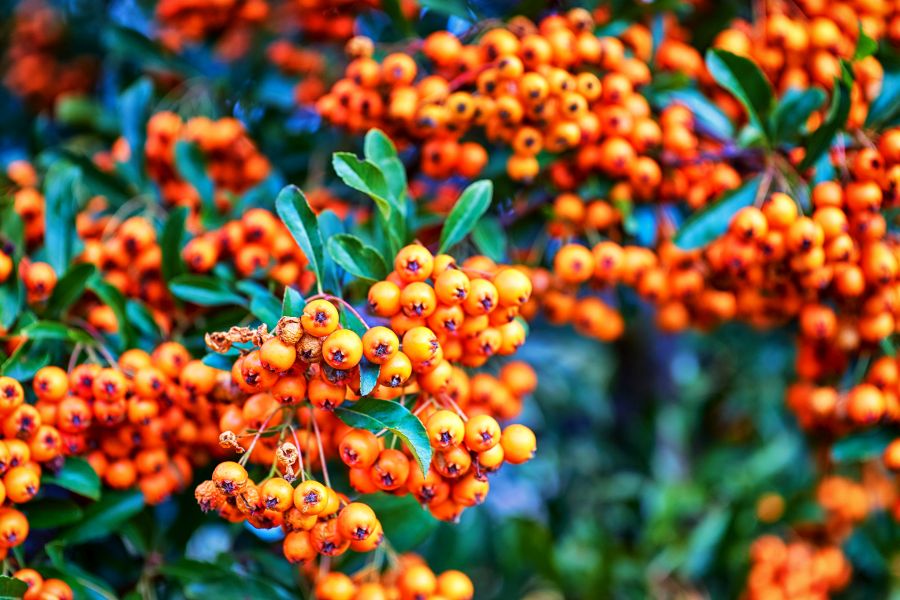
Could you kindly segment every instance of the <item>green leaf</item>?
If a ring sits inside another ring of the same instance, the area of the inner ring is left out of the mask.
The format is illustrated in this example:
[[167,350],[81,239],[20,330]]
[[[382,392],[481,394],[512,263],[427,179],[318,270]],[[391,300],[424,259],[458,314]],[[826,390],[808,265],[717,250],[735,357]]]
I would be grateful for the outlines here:
[[823,104],[827,97],[825,91],[816,87],[801,89],[790,88],[781,98],[772,112],[770,128],[773,141],[792,141],[801,133],[811,114]]
[[266,288],[257,282],[246,280],[237,283],[236,286],[238,290],[248,295],[250,299],[250,312],[262,322],[272,328],[281,316],[281,304],[273,294]]
[[317,219],[302,191],[295,186],[290,185],[283,188],[276,199],[276,209],[281,219],[307,258],[309,267],[314,273],[321,287],[324,262],[323,242],[317,223]]
[[89,279],[94,276],[96,269],[94,265],[89,263],[81,263],[72,266],[58,281],[48,302],[46,312],[48,316],[58,317],[82,296]]
[[33,529],[50,529],[70,525],[79,521],[83,516],[83,511],[73,500],[62,499],[44,498],[26,503],[22,509]]
[[851,107],[850,86],[842,80],[836,78],[832,95],[832,101],[828,113],[823,122],[816,130],[812,132],[805,144],[806,154],[796,170],[803,172],[815,163],[819,157],[827,153],[836,134],[845,126]]
[[352,427],[378,432],[386,428],[402,439],[412,452],[422,472],[426,473],[432,457],[432,450],[425,427],[421,421],[399,402],[364,397],[355,402],[346,402],[336,409],[335,413],[343,422]]
[[58,161],[50,167],[45,179],[45,245],[47,253],[47,260],[57,274],[66,273],[71,262],[78,252],[79,244],[75,223],[78,206],[74,188],[80,179],[80,170],[67,161]]
[[723,195],[719,200],[700,211],[695,213],[681,225],[674,238],[674,243],[679,247],[687,250],[701,248],[720,236],[726,231],[733,215],[740,209],[753,203],[756,197],[762,180],[761,175],[745,182],[742,186]]
[[23,581],[3,574],[0,578],[0,599],[18,599],[23,597],[28,590],[28,585]]
[[81,330],[70,327],[58,322],[50,321],[37,321],[25,327],[20,332],[30,340],[37,341],[43,340],[60,341],[89,344],[92,343],[92,338],[88,334]]
[[672,103],[679,103],[690,109],[699,127],[705,132],[721,140],[727,140],[734,137],[734,126],[729,117],[705,95],[696,89],[685,89],[662,94],[659,105],[666,106]]
[[215,191],[214,184],[207,170],[206,160],[201,149],[196,143],[180,140],[175,143],[175,164],[178,172],[184,180],[197,190],[202,204],[204,213],[208,216],[216,213],[215,202]]
[[130,348],[134,346],[136,338],[131,322],[128,317],[126,306],[126,298],[119,289],[102,279],[101,274],[97,273],[92,280],[89,281],[88,288],[95,293],[100,300],[111,308],[116,318],[118,326],[118,334],[123,348]]
[[858,32],[858,39],[852,60],[854,62],[861,60],[874,54],[878,48],[878,43],[864,32],[861,22],[859,23]]
[[126,300],[126,315],[127,321],[131,324],[145,336],[154,342],[161,341],[161,332],[157,323],[151,312],[142,302],[132,299]]
[[499,220],[493,217],[486,217],[479,220],[472,231],[472,239],[479,251],[492,260],[496,262],[501,262],[505,260],[506,254],[507,237],[504,229]]
[[386,538],[390,540],[391,547],[399,553],[411,551],[428,538],[439,525],[438,521],[416,501],[415,497],[410,494],[403,496],[396,496],[383,493],[378,493],[365,496],[363,501],[372,508],[383,528]]
[[492,197],[493,185],[489,180],[480,180],[469,185],[462,193],[448,216],[440,235],[440,243],[439,252],[443,253],[466,237],[490,207]]
[[25,250],[23,221],[15,211],[12,202],[0,204],[0,244],[12,247],[13,269],[6,281],[0,284],[0,328],[10,330],[20,316],[25,300],[25,291],[18,274],[18,262]]
[[369,160],[361,160],[354,154],[347,152],[338,152],[333,155],[332,162],[334,170],[344,183],[350,187],[366,194],[374,200],[380,212],[386,219],[390,218],[392,208],[388,198],[390,193],[385,176],[376,164]]
[[129,87],[120,95],[118,104],[122,133],[129,146],[129,169],[134,180],[143,181],[146,177],[146,172],[144,166],[144,150],[146,134],[146,124],[149,118],[151,111],[150,103],[153,95],[153,83],[149,78],[143,77]]
[[399,209],[402,205],[402,200],[407,190],[407,179],[404,167],[398,156],[396,148],[388,136],[378,129],[371,129],[364,138],[364,156],[379,168],[385,180],[393,208]]
[[897,431],[893,431],[883,427],[853,433],[839,439],[831,448],[831,458],[836,462],[863,461],[879,457],[890,442],[900,436]]
[[160,236],[160,245],[162,253],[161,271],[164,281],[168,283],[175,277],[186,272],[186,266],[182,257],[183,242],[185,234],[188,211],[188,207],[177,207],[169,214]]
[[99,477],[88,462],[84,459],[79,457],[68,457],[62,467],[56,474],[45,476],[44,481],[58,486],[94,500],[99,500],[101,493],[101,482]]
[[384,260],[377,250],[364,244],[359,238],[351,234],[339,234],[328,239],[327,250],[336,263],[349,273],[359,278],[374,282],[384,279],[387,275],[388,270]]
[[455,17],[467,22],[473,22],[474,16],[469,7],[469,3],[464,0],[420,0],[419,5],[423,8],[431,9],[435,12],[448,16]]
[[340,311],[340,322],[343,327],[351,330],[361,337],[364,335],[368,328],[364,322],[351,311],[344,307],[342,307]]
[[184,301],[203,306],[221,306],[230,305],[245,306],[247,303],[245,298],[237,293],[227,282],[211,276],[187,274],[175,277],[169,284],[169,288],[173,295]]
[[75,544],[104,537],[116,531],[126,522],[141,511],[144,507],[144,498],[139,489],[124,491],[106,491],[99,501],[89,506],[85,511],[84,518],[81,522],[66,530],[59,536],[60,540],[67,544]]
[[761,131],[765,132],[765,124],[773,102],[773,94],[771,86],[762,72],[754,62],[746,58],[721,49],[710,49],[706,55],[706,64],[712,76],[718,84],[736,97],[742,104],[746,110],[751,123],[755,124]]
[[890,61],[884,60],[883,65],[885,70],[880,93],[870,105],[866,118],[865,127],[875,129],[890,121],[900,110],[900,61]]
[[288,316],[297,317],[301,315],[306,303],[301,293],[293,287],[288,286],[285,289],[282,305],[282,316]]

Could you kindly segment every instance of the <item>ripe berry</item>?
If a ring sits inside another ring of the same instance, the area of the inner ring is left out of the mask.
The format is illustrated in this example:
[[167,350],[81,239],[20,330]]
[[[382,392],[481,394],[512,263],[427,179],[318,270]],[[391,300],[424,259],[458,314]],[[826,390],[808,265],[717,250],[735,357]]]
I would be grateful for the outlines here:
[[322,299],[317,299],[307,304],[304,308],[301,317],[301,323],[305,332],[316,337],[323,337],[327,336],[336,330],[339,324],[339,316],[336,307],[329,301]]
[[375,513],[368,505],[360,502],[352,502],[344,507],[338,515],[338,521],[337,528],[341,536],[348,540],[365,540],[376,530],[378,523]]
[[359,364],[363,353],[363,344],[358,335],[350,329],[339,329],[328,336],[324,341],[322,347],[323,358],[328,364],[336,369],[350,369]]
[[457,445],[462,442],[465,432],[465,425],[462,419],[455,412],[448,410],[438,410],[429,417],[426,424],[427,431],[431,445],[435,448],[445,448]]
[[212,478],[218,488],[228,495],[232,496],[242,491],[248,481],[248,476],[247,472],[242,465],[232,461],[221,462],[215,469]]
[[508,426],[503,430],[501,438],[501,444],[503,448],[504,457],[507,462],[514,464],[520,464],[526,462],[532,458],[536,451],[536,439],[534,434],[528,427],[518,424],[513,424]]

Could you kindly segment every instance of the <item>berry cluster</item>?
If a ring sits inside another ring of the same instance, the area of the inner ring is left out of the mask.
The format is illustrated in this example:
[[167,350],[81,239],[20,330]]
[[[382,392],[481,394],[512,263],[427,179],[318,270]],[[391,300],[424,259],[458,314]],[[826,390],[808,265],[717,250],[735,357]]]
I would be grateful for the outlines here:
[[831,545],[817,546],[802,539],[785,543],[781,538],[771,535],[765,535],[755,540],[750,551],[751,566],[746,592],[748,600],[758,600],[775,598],[826,597],[841,590],[850,582],[851,566],[840,547]]
[[242,277],[258,276],[263,275],[285,286],[296,284],[302,289],[307,289],[312,282],[312,273],[305,271],[306,259],[282,223],[273,213],[265,209],[255,208],[243,213],[240,218],[225,223],[221,228],[204,233],[191,239],[181,253],[190,270],[200,273],[207,273],[221,260],[228,259]]
[[205,157],[207,172],[215,187],[215,199],[217,208],[224,210],[231,207],[229,194],[240,194],[260,182],[268,175],[270,168],[268,160],[260,154],[253,142],[247,135],[243,124],[235,118],[223,118],[215,120],[204,117],[195,117],[185,121],[175,113],[164,111],[153,114],[147,124],[147,137],[145,145],[146,167],[149,174],[158,186],[163,197],[168,203],[190,207],[195,213],[200,211],[200,199],[198,191],[180,176],[175,161],[175,146],[181,141],[197,144]]
[[556,155],[576,148],[584,169],[596,169],[614,177],[626,177],[637,164],[640,178],[658,176],[659,166],[648,155],[644,132],[658,133],[658,127],[652,123],[649,104],[634,88],[651,81],[647,63],[629,54],[619,38],[594,35],[595,18],[585,9],[573,9],[563,15],[547,16],[537,24],[519,16],[507,25],[488,30],[474,43],[465,43],[448,31],[439,31],[427,36],[420,49],[432,67],[420,75],[415,58],[404,52],[391,53],[378,63],[367,51],[350,62],[342,79],[316,104],[321,114],[331,122],[357,132],[379,126],[399,143],[421,142],[421,169],[424,174],[440,179],[456,173],[474,178],[487,162],[487,152],[477,141],[460,141],[468,134],[485,136],[489,142],[507,144],[513,151],[507,162],[507,173],[516,181],[533,180],[541,170],[537,156],[543,149]]

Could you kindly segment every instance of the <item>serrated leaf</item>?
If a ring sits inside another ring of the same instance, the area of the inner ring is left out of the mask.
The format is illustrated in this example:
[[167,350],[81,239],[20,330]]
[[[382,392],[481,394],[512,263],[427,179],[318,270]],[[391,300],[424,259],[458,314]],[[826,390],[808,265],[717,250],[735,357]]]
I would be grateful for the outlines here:
[[773,111],[771,118],[771,131],[772,139],[776,141],[792,141],[800,134],[811,114],[819,108],[826,99],[826,93],[821,88],[813,87],[812,88],[800,89],[791,88],[780,98]]
[[237,293],[227,282],[214,277],[202,275],[182,275],[173,279],[169,284],[170,291],[179,299],[203,306],[221,306],[230,305],[245,306],[247,303],[245,298]]
[[81,177],[79,169],[67,161],[58,161],[49,169],[44,182],[46,207],[45,214],[45,244],[48,262],[57,274],[64,274],[79,250],[80,241],[77,236],[77,230],[75,225],[78,203],[75,194],[76,185]]
[[188,213],[188,207],[178,207],[170,212],[160,235],[160,246],[162,254],[161,270],[164,281],[168,283],[175,277],[186,272],[186,266],[182,257],[182,251]]
[[88,344],[92,343],[92,338],[84,331],[66,325],[62,323],[51,321],[36,321],[23,328],[20,332],[28,339],[34,341],[46,340]]
[[99,501],[89,506],[85,511],[84,519],[79,523],[64,531],[59,537],[60,541],[70,545],[104,537],[116,531],[126,522],[141,511],[144,507],[144,498],[140,490],[121,491],[108,490],[104,493]]
[[59,316],[81,297],[90,278],[94,276],[96,269],[94,265],[89,263],[81,263],[72,266],[58,281],[48,302],[46,312],[48,316],[55,317]]
[[453,246],[461,241],[468,235],[490,207],[492,198],[493,184],[488,180],[480,180],[469,185],[462,193],[448,216],[440,235],[439,253],[443,253]]
[[717,83],[737,98],[747,111],[750,122],[757,126],[761,132],[766,133],[766,123],[773,101],[773,94],[771,86],[765,76],[760,69],[752,60],[721,49],[710,49],[706,54],[706,64],[710,73]]
[[387,275],[388,270],[384,260],[377,250],[364,244],[359,238],[351,234],[340,234],[331,237],[327,244],[327,250],[336,263],[349,273],[359,278],[374,282],[384,279]]
[[276,209],[279,216],[307,258],[309,268],[313,271],[320,286],[322,281],[322,271],[324,263],[323,242],[317,224],[317,219],[302,191],[295,186],[290,185],[283,188],[276,199]]
[[88,462],[84,459],[79,457],[70,457],[65,460],[62,468],[55,474],[43,477],[45,481],[94,500],[99,500],[101,493],[101,482],[99,477]]
[[723,195],[718,201],[695,213],[681,225],[673,240],[678,247],[687,250],[701,248],[720,236],[727,230],[732,216],[741,208],[751,205],[756,197],[762,180],[761,175],[747,181],[738,188]]
[[346,402],[337,408],[335,413],[343,422],[352,427],[377,432],[387,429],[402,439],[412,452],[422,472],[426,472],[431,462],[432,450],[425,427],[419,418],[398,402],[365,397],[355,402]]
[[74,501],[64,499],[43,498],[29,502],[21,507],[28,520],[31,528],[36,529],[47,529],[70,525],[79,521],[83,516],[83,511]]
[[297,290],[289,286],[285,288],[282,304],[282,316],[288,316],[297,317],[301,315],[306,303],[301,293]]
[[819,157],[828,152],[835,136],[845,126],[851,107],[850,86],[844,81],[836,78],[832,96],[832,100],[827,114],[823,122],[816,130],[812,132],[805,144],[805,154],[803,159],[797,167],[798,171],[802,172],[815,164]]

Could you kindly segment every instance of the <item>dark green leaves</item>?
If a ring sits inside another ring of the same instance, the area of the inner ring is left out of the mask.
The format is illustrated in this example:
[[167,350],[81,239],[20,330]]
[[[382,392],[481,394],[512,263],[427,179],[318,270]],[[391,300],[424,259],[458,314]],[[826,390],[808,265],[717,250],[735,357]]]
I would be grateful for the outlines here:
[[504,260],[506,251],[507,237],[502,225],[498,219],[490,217],[485,217],[478,221],[471,233],[472,239],[479,251],[486,256],[496,262],[500,262]]
[[777,141],[792,141],[800,135],[810,115],[822,105],[827,97],[823,89],[813,87],[805,89],[789,89],[778,102],[771,116],[770,127],[772,138]]
[[75,221],[78,205],[76,197],[76,185],[80,179],[80,170],[67,161],[57,161],[48,171],[45,182],[45,199],[46,203],[45,222],[45,244],[47,252],[47,261],[58,274],[65,273],[78,250],[79,243],[76,232]]
[[327,245],[328,252],[337,264],[352,275],[373,282],[381,280],[387,276],[388,270],[384,260],[376,249],[364,244],[359,238],[351,234],[338,234],[329,239]]
[[831,448],[831,459],[838,462],[863,461],[879,457],[890,442],[900,436],[895,432],[882,427],[875,429],[853,433],[838,440]]
[[4,575],[0,576],[0,600],[13,599],[17,599],[22,598],[28,589],[28,585],[24,581]]
[[208,215],[215,213],[214,200],[215,192],[213,182],[207,171],[205,157],[197,144],[182,140],[175,143],[175,165],[180,175],[196,189],[203,205],[204,213]]
[[30,526],[35,529],[46,529],[59,527],[72,524],[80,520],[83,516],[83,511],[74,501],[47,498],[33,501],[23,506],[23,511],[27,516]]
[[366,194],[374,200],[379,210],[386,217],[390,217],[391,207],[387,199],[389,195],[388,185],[384,175],[374,162],[367,160],[361,160],[354,154],[347,152],[338,152],[333,155],[332,163],[336,173],[343,181],[348,186]]
[[180,275],[169,282],[169,287],[174,296],[182,300],[203,306],[218,306],[233,305],[244,306],[246,302],[245,298],[240,295],[226,282],[215,277],[200,275]]
[[479,220],[487,211],[491,204],[493,185],[489,180],[480,180],[469,185],[462,193],[450,213],[441,232],[439,253],[446,252],[449,248],[463,240],[473,229]]
[[246,294],[250,300],[249,308],[251,313],[262,322],[273,327],[280,317],[282,308],[281,304],[275,296],[266,288],[258,282],[248,280],[239,282],[236,286],[238,290]]
[[54,475],[44,476],[44,483],[53,484],[93,500],[99,500],[101,495],[101,483],[99,477],[87,461],[79,457],[68,457],[59,472]]
[[47,314],[51,316],[58,316],[82,296],[89,279],[94,275],[96,269],[92,263],[81,263],[72,266],[58,281],[48,302],[47,309]]
[[773,94],[771,86],[757,65],[752,61],[744,57],[719,49],[710,49],[706,55],[706,63],[710,73],[717,83],[735,96],[741,103],[747,111],[750,122],[764,132],[766,131],[766,121],[773,102]]
[[381,400],[370,398],[363,398],[355,402],[346,402],[336,409],[337,416],[348,425],[352,427],[365,429],[376,433],[387,429],[402,439],[413,453],[424,474],[431,462],[432,452],[427,433],[424,426],[420,420],[401,404],[395,401]]
[[324,263],[323,242],[319,230],[316,217],[302,191],[295,186],[290,185],[282,189],[276,200],[276,209],[279,216],[288,229],[292,236],[306,256],[311,270],[315,273],[320,288]]
[[306,303],[299,291],[291,287],[287,287],[285,290],[282,305],[282,316],[290,316],[299,317]]
[[688,250],[702,247],[721,235],[727,230],[732,216],[741,208],[751,205],[756,197],[761,181],[761,177],[755,177],[736,189],[724,195],[719,200],[691,216],[679,229],[674,238],[674,242],[678,247]]
[[47,321],[36,321],[23,328],[20,332],[30,340],[37,341],[45,340],[61,342],[84,343],[88,344],[92,342],[91,337],[83,331],[69,327],[59,322]]
[[120,95],[118,104],[122,132],[123,136],[128,143],[130,154],[128,167],[134,179],[139,181],[145,179],[144,160],[144,149],[146,133],[146,123],[152,110],[150,104],[153,94],[153,84],[149,78],[142,78],[128,88]]
[[804,158],[798,166],[798,170],[802,172],[816,163],[819,157],[828,151],[835,136],[845,125],[851,108],[850,87],[845,81],[836,78],[830,107],[824,121],[809,137],[805,145],[806,151]]
[[414,549],[430,535],[438,525],[438,521],[432,517],[428,511],[422,508],[411,494],[400,496],[380,493],[366,496],[364,500],[374,511],[383,527],[386,538],[390,540],[391,546],[396,552],[406,552]]
[[699,91],[694,89],[684,89],[670,92],[662,95],[662,104],[666,105],[673,102],[681,104],[690,109],[693,114],[698,126],[705,132],[719,139],[726,140],[734,137],[734,127],[730,119],[707,97]]
[[115,315],[118,325],[118,333],[124,348],[130,348],[134,346],[135,340],[135,336],[133,328],[127,314],[126,300],[121,291],[111,284],[102,279],[99,274],[95,274],[95,276],[89,281],[88,286],[97,296],[102,302],[110,307]]
[[169,215],[162,230],[160,237],[160,245],[162,253],[162,262],[161,267],[163,278],[167,283],[175,277],[185,272],[185,265],[181,255],[182,249],[182,244],[185,234],[188,211],[187,207],[176,207]]
[[85,510],[84,520],[63,532],[59,539],[67,544],[74,544],[104,537],[116,531],[127,521],[142,510],[144,506],[143,494],[138,490],[122,491],[106,491],[100,500]]
[[860,22],[858,30],[858,39],[852,60],[855,62],[863,59],[874,54],[878,48],[878,43],[865,33]]

